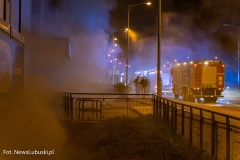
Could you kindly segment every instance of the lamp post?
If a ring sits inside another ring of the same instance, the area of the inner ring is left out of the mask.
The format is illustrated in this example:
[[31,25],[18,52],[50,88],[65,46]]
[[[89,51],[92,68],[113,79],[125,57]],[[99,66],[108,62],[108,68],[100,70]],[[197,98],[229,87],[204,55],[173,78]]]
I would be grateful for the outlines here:
[[127,48],[126,63],[126,86],[128,83],[128,72],[129,64],[128,60],[129,58],[129,39],[130,25],[130,9],[133,7],[140,5],[151,5],[151,3],[149,2],[145,3],[141,3],[130,5],[128,7],[128,19],[127,34]]
[[161,27],[162,21],[161,6],[161,0],[159,0],[158,5],[159,5],[158,8],[158,47],[157,62],[157,96],[162,96],[162,81],[160,71],[161,73]]
[[115,84],[115,72],[114,68],[115,62],[114,64],[115,60],[115,53],[114,55],[115,50],[114,47],[116,46],[115,41],[118,39],[115,37],[115,33],[119,31],[125,30],[127,29],[117,29],[119,30],[115,30],[112,34],[112,58],[113,56],[112,61],[112,83]]
[[240,53],[240,27],[238,26],[239,27],[235,26],[234,26],[227,24],[223,24],[224,27],[230,27],[234,29],[237,29],[238,31],[238,78],[237,81],[239,86],[239,79],[240,77],[239,76],[240,72],[239,74],[240,62],[240,58],[239,60],[240,56],[239,53],[240,55],[239,51]]

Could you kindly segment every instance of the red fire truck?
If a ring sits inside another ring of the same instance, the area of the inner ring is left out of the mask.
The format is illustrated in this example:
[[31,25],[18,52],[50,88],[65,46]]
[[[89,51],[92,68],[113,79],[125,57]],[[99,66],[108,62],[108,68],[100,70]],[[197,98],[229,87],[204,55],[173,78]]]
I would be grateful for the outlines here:
[[174,96],[177,100],[180,96],[182,96],[184,100],[193,100],[197,99],[199,102],[200,98],[203,98],[205,102],[216,102],[217,98],[219,97],[223,97],[222,92],[224,91],[225,69],[225,64],[222,62],[218,60],[207,60],[203,59],[202,61],[194,61],[176,64],[170,69],[170,73],[172,77],[172,82],[173,88],[172,88]]

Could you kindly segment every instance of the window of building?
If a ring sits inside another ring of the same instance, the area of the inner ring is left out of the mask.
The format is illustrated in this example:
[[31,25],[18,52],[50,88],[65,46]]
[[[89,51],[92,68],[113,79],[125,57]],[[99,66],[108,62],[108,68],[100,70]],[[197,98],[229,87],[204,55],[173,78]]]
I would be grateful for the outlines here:
[[20,19],[19,15],[20,17],[19,12],[20,8],[19,7],[19,2],[20,4],[19,0],[14,0],[10,1],[12,2],[12,10],[11,8],[12,12],[11,15],[12,13],[11,22],[12,20],[11,24],[14,29],[18,31],[19,29],[19,17]]
[[20,21],[20,16],[21,16],[20,14],[21,0],[0,0],[0,18],[12,26],[12,30],[13,29],[19,32],[20,31],[19,27]]
[[4,0],[0,0],[0,18],[4,19],[3,18],[3,14],[4,16],[3,12],[4,14]]

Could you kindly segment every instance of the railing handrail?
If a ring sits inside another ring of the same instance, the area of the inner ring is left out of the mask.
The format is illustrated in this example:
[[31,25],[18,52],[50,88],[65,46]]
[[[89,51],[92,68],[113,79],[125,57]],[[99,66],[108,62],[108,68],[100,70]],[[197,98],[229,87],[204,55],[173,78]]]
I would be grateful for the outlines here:
[[[216,114],[216,115],[228,117],[236,120],[240,120],[240,117],[235,116],[224,113],[218,111],[214,111],[210,109],[201,108],[199,107],[187,104],[184,102],[177,102],[173,100],[169,100],[171,99],[161,97],[161,99],[166,100],[173,103],[177,104],[182,105],[193,108],[194,109],[203,110],[201,111],[210,112]],[[150,95],[148,96],[152,95],[154,97],[158,97],[158,96],[154,94],[127,94],[111,93],[92,93],[94,92],[87,93],[71,92],[61,92],[64,93],[74,95],[105,95],[103,96],[108,95],[127,95],[131,96],[132,95],[132,96],[137,95]],[[106,98],[105,96],[104,98]]]
[[184,103],[177,102],[173,100],[169,100],[168,98],[162,98],[161,96],[161,98],[170,102],[172,102],[176,104],[182,105],[193,108],[194,109],[203,110],[201,111],[210,112],[216,114],[216,115],[228,117],[236,120],[240,120],[240,117],[235,116],[223,113],[219,111],[218,113],[218,111],[214,111],[210,109],[201,108],[199,107],[190,105],[183,102]]
[[123,93],[100,93],[88,92],[90,93],[85,92],[81,93],[77,92],[63,92],[61,93],[72,94],[87,95],[150,95],[155,96],[153,95],[157,96],[154,94],[137,94],[131,93],[127,94]]

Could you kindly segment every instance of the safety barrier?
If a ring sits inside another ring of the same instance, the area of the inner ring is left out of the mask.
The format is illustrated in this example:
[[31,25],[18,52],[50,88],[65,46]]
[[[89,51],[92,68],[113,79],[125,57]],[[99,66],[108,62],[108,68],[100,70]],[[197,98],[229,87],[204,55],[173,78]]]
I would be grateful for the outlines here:
[[206,109],[192,105],[189,105],[189,103],[179,102],[165,98],[150,94],[143,95],[135,94],[115,94],[93,93],[64,93],[63,104],[66,119],[73,122],[98,122],[112,117],[121,116],[128,116],[135,117],[143,115],[150,114],[162,121],[170,127],[174,134],[180,134],[186,138],[191,144],[198,148],[203,152],[209,153],[214,159],[227,160],[231,160],[240,159],[240,118],[212,110]]
[[63,106],[65,114],[65,119],[75,122],[96,122],[113,117],[120,116],[129,116],[134,117],[147,114],[153,114],[153,96],[155,95],[149,94],[144,95],[140,94],[119,94],[85,93],[64,93],[64,98]]
[[167,99],[155,96],[154,99],[154,110],[153,115],[158,118],[159,118],[170,127],[175,134],[180,134],[183,136],[193,145],[200,148],[203,152],[206,151],[212,155],[213,159],[229,160],[233,160],[240,159],[240,122],[240,118],[219,112],[201,108],[177,102]]

